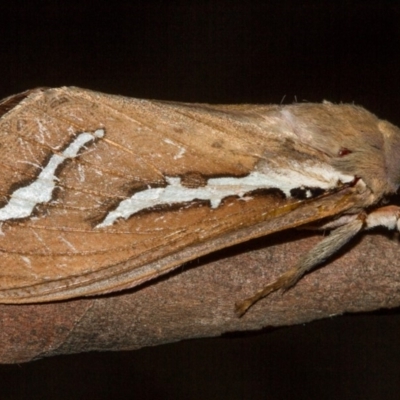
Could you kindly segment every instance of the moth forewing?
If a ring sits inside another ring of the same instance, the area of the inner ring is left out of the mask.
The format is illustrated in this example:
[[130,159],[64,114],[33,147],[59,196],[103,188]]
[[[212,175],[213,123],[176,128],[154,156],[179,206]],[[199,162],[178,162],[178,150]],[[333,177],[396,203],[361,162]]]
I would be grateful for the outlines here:
[[[113,96],[76,88],[35,89],[2,101],[7,106],[0,120],[1,199],[0,210],[1,233],[0,238],[0,303],[15,303],[49,301],[110,292],[134,286],[163,274],[200,255],[263,235],[320,221],[341,220],[374,205],[397,188],[399,172],[386,158],[387,139],[399,147],[399,130],[358,107],[346,105],[318,104],[300,104],[289,106],[231,106],[170,103]],[[366,167],[363,155],[373,155],[376,179],[363,175]],[[357,230],[349,225],[348,236]],[[381,179],[386,170],[390,177]],[[366,142],[360,149],[363,137]]]
[[[15,295],[10,302],[47,301],[82,296],[82,289],[86,295],[104,293],[132,287],[169,271],[185,262],[219,249],[254,238],[313,221],[317,219],[315,206],[321,209],[318,217],[322,218],[330,215],[330,201],[342,200],[343,193],[338,193],[331,199],[325,199],[316,203],[310,202],[302,202],[294,203],[292,207],[279,207],[275,204],[270,209],[271,216],[265,216],[265,222],[258,222],[262,211],[265,215],[266,199],[247,212],[246,204],[237,204],[239,212],[232,214],[232,207],[228,206],[229,217],[234,219],[228,222],[224,220],[223,209],[213,222],[205,220],[202,224],[197,218],[195,239],[184,229],[178,229],[169,236],[162,236],[153,231],[152,240],[159,240],[158,247],[153,244],[149,245],[149,251],[136,252],[134,257],[127,259],[119,264],[113,263],[110,268],[96,269],[88,273],[76,275],[69,275],[63,279],[38,283],[31,285],[26,288],[11,289],[7,291],[7,296]],[[355,195],[348,189],[346,201],[341,206],[354,204]],[[121,258],[121,252],[125,247],[114,243],[113,254]],[[74,256],[74,262],[83,262],[91,254],[84,254],[80,257]],[[188,213],[187,220],[182,223],[190,229],[194,229],[189,220],[192,214]],[[117,232],[113,232],[109,237],[111,241],[113,236],[120,237]],[[102,261],[101,256],[94,254],[95,260]],[[215,233],[218,229],[224,233],[219,236]],[[211,226],[214,236],[209,240]],[[208,213],[204,212],[199,214],[205,218]],[[344,208],[337,208],[332,204],[334,210],[338,211]],[[233,229],[234,224],[243,226]],[[101,242],[106,241],[102,234]],[[197,214],[198,210],[189,210]],[[171,210],[171,222],[174,217]],[[180,218],[176,213],[175,218]]]

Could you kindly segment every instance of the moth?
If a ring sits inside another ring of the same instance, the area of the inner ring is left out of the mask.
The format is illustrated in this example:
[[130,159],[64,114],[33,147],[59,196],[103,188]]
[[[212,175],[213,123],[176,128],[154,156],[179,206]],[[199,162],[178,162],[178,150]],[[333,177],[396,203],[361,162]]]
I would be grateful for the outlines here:
[[73,87],[39,88],[6,98],[0,102],[0,303],[44,302],[112,292],[133,287],[168,272],[201,255],[254,238],[291,228],[313,225],[332,232],[293,267],[252,297],[235,305],[240,316],[256,301],[274,291],[291,287],[309,270],[326,260],[360,231],[381,225],[391,229],[399,229],[400,208],[388,203],[389,197],[397,192],[400,182],[400,129],[356,105],[325,103],[320,104],[301,103],[290,105],[222,105],[192,104],[145,100],[109,95]]

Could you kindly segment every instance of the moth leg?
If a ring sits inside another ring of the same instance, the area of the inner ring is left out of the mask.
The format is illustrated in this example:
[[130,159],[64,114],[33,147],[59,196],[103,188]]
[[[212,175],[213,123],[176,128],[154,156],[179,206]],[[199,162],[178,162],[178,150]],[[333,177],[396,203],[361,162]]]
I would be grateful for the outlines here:
[[370,229],[378,226],[382,226],[386,227],[391,230],[396,229],[400,232],[400,207],[392,205],[384,206],[379,208],[368,214],[365,223],[366,229]]
[[305,273],[323,262],[343,246],[350,240],[364,227],[365,215],[359,215],[357,218],[346,224],[333,230],[330,234],[319,243],[308,253],[301,257],[297,265],[280,276],[273,282],[268,285],[251,297],[243,301],[236,303],[235,310],[237,315],[241,316],[255,303],[262,298],[280,289],[287,290],[297,282]]

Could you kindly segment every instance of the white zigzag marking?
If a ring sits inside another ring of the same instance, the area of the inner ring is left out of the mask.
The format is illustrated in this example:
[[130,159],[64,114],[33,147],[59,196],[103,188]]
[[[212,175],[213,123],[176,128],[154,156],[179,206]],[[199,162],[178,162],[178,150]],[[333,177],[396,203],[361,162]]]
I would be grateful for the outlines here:
[[80,149],[87,143],[97,137],[100,138],[104,136],[104,129],[98,129],[93,134],[86,132],[80,133],[68,147],[60,154],[54,154],[50,159],[46,166],[42,170],[36,180],[27,186],[20,188],[13,192],[8,203],[4,207],[0,209],[0,221],[5,221],[11,219],[15,219],[27,217],[31,215],[35,207],[39,204],[51,201],[53,191],[56,186],[57,178],[55,174],[57,167],[61,165],[67,158],[72,158],[76,157]]

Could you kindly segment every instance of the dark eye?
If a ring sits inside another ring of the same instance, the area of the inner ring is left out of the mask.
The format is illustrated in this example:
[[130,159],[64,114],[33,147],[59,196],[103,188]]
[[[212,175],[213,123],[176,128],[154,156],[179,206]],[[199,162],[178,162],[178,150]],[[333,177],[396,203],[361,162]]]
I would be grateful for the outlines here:
[[352,151],[346,148],[341,147],[338,153],[339,158],[340,157],[342,157],[352,153]]

